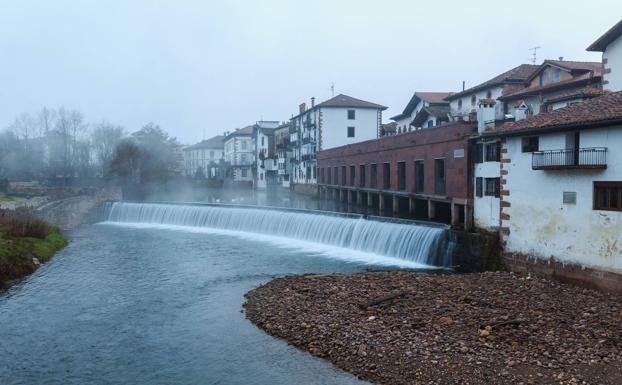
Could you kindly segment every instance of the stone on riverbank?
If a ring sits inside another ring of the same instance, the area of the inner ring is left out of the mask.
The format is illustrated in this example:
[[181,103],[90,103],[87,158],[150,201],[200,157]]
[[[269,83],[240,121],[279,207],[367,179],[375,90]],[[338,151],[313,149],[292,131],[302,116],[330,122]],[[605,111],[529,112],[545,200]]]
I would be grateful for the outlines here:
[[[622,384],[622,299],[611,295],[536,278],[523,277],[509,273],[427,276],[409,272],[392,272],[377,274],[331,275],[292,277],[276,279],[248,293],[245,306],[247,318],[264,330],[318,356],[331,360],[334,364],[363,378],[382,384],[512,384],[516,383],[551,384]],[[393,292],[400,295],[366,308],[360,306],[379,298],[389,298]]]

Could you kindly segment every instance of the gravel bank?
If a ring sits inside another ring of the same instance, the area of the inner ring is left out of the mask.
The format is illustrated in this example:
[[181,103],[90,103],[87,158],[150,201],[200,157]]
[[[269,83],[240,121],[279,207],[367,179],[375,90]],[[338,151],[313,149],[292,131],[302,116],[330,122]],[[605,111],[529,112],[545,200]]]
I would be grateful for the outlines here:
[[[248,318],[267,332],[313,354],[330,360],[337,366],[362,378],[382,384],[622,384],[622,299],[611,295],[536,278],[523,277],[509,273],[485,273],[462,275],[424,276],[409,272],[391,272],[344,275],[301,276],[276,279],[248,293],[244,307]],[[363,305],[392,295],[396,297],[368,306]]]

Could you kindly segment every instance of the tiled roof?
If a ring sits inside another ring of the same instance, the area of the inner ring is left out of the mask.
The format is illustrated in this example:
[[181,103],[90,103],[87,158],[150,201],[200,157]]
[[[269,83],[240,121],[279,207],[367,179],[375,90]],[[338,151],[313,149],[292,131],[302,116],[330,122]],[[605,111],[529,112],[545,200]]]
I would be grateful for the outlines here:
[[562,68],[568,71],[573,75],[577,75],[588,72],[592,72],[596,76],[602,76],[603,66],[601,62],[586,62],[578,61],[556,60],[545,60],[539,67],[539,68],[530,75],[526,82],[531,82],[541,72],[547,67],[552,65],[557,67]]
[[369,108],[385,110],[388,107],[377,104],[354,98],[344,94],[340,94],[336,96],[323,102],[318,104],[316,107],[336,107],[349,108],[347,107],[356,108]]
[[201,149],[220,149],[224,148],[224,142],[225,136],[219,135],[206,140],[205,140],[193,145],[184,148],[184,151],[190,150]]
[[587,48],[587,51],[591,51],[604,52],[607,46],[612,42],[622,35],[622,20],[621,20],[600,37],[593,43]]
[[594,84],[600,84],[601,79],[601,75],[593,76],[589,73],[581,75],[574,78],[568,79],[553,83],[549,83],[542,86],[538,85],[517,90],[518,91],[499,97],[501,101],[518,99],[526,96],[539,95],[544,93],[551,92],[566,88],[571,88],[591,83]]
[[447,120],[448,115],[450,112],[450,108],[447,104],[446,106],[430,106],[422,108],[417,114],[413,120],[412,124],[418,127],[420,125],[424,123],[430,116],[434,116],[442,120]]
[[555,97],[547,99],[546,102],[550,103],[555,102],[578,98],[591,98],[603,95],[607,93],[607,92],[597,87],[590,86],[586,86],[581,88],[568,90],[564,92],[557,94]]
[[457,98],[480,90],[486,88],[509,83],[522,83],[534,73],[540,66],[528,64],[522,64],[478,85],[446,97],[445,100],[453,100]]
[[236,130],[228,134],[226,139],[227,139],[232,136],[243,135],[252,135],[254,131],[254,125],[250,125],[243,128],[236,129]]
[[410,115],[416,107],[421,100],[422,100],[430,104],[448,104],[448,102],[444,99],[453,94],[452,92],[415,92],[406,106],[402,113],[391,118],[393,120],[399,120]]
[[546,113],[541,113],[520,121],[507,123],[498,129],[491,130],[490,134],[507,133],[546,129],[566,128],[589,125],[610,124],[620,122],[622,125],[622,92],[606,93],[607,94],[584,102],[572,104],[566,107],[562,108]]

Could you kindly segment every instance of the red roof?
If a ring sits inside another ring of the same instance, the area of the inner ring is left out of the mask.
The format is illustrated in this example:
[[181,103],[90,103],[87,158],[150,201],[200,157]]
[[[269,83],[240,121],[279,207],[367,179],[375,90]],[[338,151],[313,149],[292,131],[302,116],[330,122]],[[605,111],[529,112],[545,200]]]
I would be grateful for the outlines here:
[[523,120],[507,123],[501,127],[491,130],[490,134],[506,133],[528,131],[534,130],[579,127],[583,125],[606,125],[616,123],[622,124],[622,92],[614,92],[583,102],[574,104],[546,113],[541,113]]
[[478,85],[446,97],[446,100],[453,100],[459,97],[487,88],[504,84],[515,83],[521,84],[528,78],[541,66],[538,65],[526,64],[522,64],[518,66]]
[[560,89],[571,88],[591,83],[594,84],[600,84],[601,76],[600,74],[593,76],[588,73],[576,77],[559,81],[560,82],[549,83],[542,86],[538,85],[521,89],[498,98],[503,101],[519,99],[526,96],[540,95],[540,94],[557,91]]
[[549,66],[553,66],[558,67],[564,69],[569,72],[574,76],[575,76],[589,72],[591,72],[596,76],[601,76],[603,71],[603,66],[601,62],[588,62],[578,61],[556,60],[545,60],[539,67],[536,71],[535,71],[526,79],[526,83],[530,82],[540,74],[545,68]]
[[453,92],[416,92],[415,94],[420,98],[425,101],[429,103],[447,103],[444,99],[449,96],[453,94]]

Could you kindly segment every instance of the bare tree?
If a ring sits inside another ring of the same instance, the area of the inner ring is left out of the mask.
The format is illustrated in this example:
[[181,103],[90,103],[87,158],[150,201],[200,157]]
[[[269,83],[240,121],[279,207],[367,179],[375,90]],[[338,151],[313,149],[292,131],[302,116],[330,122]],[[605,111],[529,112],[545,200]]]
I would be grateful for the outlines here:
[[101,177],[108,175],[110,168],[110,164],[113,158],[115,151],[115,149],[124,135],[124,131],[122,127],[108,122],[102,122],[94,128],[91,138],[92,147],[98,176]]

